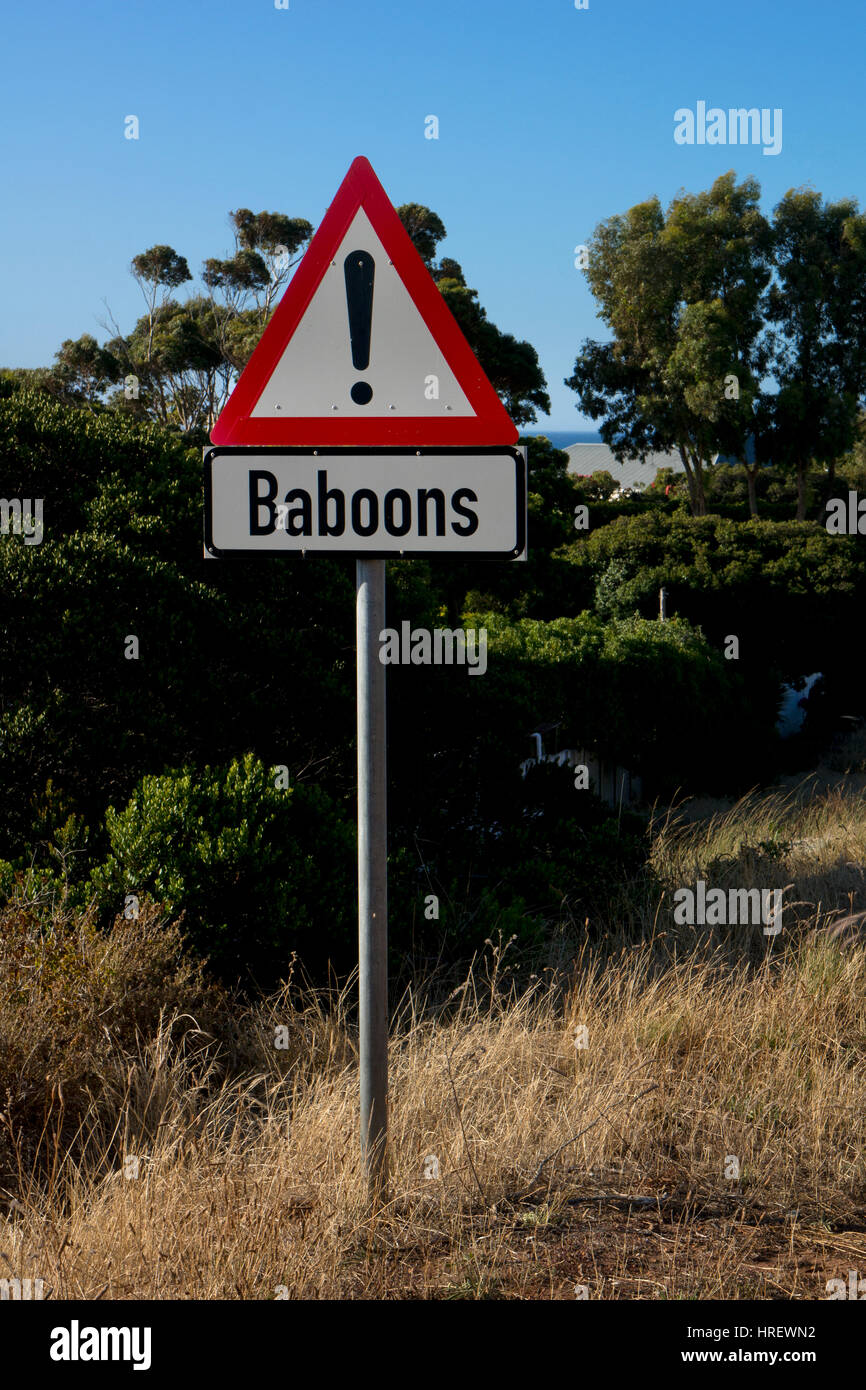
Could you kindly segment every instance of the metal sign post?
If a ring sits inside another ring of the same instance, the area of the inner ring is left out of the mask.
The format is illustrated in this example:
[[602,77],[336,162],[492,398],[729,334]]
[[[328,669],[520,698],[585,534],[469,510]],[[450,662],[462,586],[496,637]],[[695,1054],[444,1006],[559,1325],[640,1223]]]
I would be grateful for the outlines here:
[[362,1159],[371,1199],[384,1198],[387,1181],[387,1050],[388,1026],[387,975],[387,817],[386,760],[386,699],[385,668],[379,659],[380,635],[385,626],[385,559],[356,561],[358,826],[359,994],[360,1107]]

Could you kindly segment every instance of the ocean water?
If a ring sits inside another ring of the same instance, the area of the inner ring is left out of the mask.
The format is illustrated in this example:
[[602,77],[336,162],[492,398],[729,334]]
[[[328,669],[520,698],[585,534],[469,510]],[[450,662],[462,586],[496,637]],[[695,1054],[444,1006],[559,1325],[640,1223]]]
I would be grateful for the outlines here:
[[575,429],[570,431],[550,430],[534,427],[529,430],[522,430],[520,435],[538,436],[545,435],[556,448],[565,448],[574,443],[601,443],[600,434],[596,431],[591,431]]

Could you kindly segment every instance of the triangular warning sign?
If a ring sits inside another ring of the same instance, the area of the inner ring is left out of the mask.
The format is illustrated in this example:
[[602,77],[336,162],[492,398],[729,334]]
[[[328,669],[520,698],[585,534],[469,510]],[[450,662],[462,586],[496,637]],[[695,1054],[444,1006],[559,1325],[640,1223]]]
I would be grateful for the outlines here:
[[480,366],[367,159],[357,157],[348,172],[210,435],[214,444],[224,446],[493,446],[514,443],[519,433]]

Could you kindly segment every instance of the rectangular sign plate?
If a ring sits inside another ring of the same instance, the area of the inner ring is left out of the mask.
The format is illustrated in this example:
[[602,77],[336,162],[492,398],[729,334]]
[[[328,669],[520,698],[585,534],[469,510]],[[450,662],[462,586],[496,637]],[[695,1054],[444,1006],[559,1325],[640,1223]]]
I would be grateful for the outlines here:
[[526,542],[526,464],[519,448],[424,448],[412,449],[326,448],[269,449],[215,447],[204,453],[205,549],[216,558],[239,553],[284,554],[302,552],[340,553],[368,558],[432,555],[478,559],[522,559]]

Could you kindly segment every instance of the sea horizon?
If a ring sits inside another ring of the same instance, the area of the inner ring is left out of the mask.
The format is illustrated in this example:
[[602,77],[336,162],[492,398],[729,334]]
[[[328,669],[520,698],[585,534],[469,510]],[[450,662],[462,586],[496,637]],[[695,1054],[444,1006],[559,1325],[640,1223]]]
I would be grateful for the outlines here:
[[534,428],[532,430],[521,430],[521,437],[529,436],[534,437],[545,436],[556,448],[566,448],[572,444],[579,443],[603,443],[599,432],[576,429],[572,430],[553,430]]

